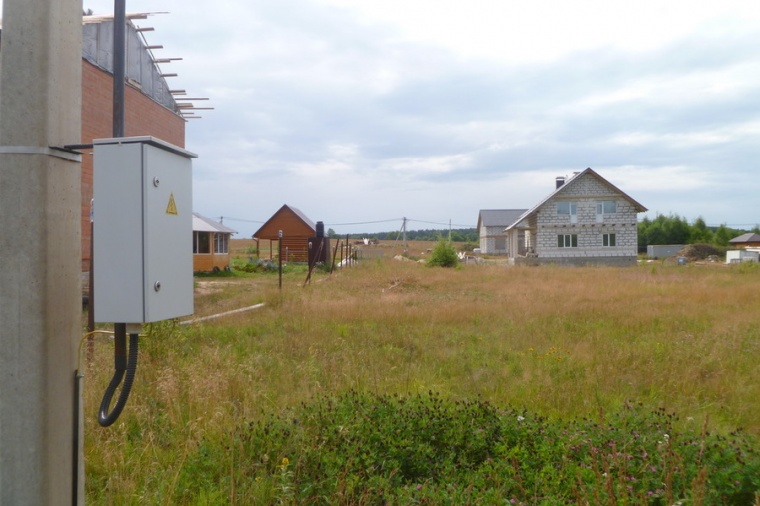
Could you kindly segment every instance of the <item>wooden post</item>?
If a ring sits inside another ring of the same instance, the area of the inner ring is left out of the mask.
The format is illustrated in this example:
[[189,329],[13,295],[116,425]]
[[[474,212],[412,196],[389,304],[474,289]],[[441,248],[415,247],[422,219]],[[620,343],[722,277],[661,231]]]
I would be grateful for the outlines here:
[[[283,235],[282,230],[279,230],[278,235],[278,249],[279,277],[279,288],[281,291],[282,285],[282,237]],[[270,243],[271,245],[271,240]]]
[[335,266],[335,262],[338,250],[338,247],[340,247],[340,239],[337,245],[335,249],[334,249],[332,261],[330,270],[330,274],[332,274],[333,271]]

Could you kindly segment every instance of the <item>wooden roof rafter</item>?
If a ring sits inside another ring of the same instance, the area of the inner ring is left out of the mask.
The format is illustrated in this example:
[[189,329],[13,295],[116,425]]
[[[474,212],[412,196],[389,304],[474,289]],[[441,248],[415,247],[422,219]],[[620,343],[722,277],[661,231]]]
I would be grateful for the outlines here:
[[[164,72],[161,68],[161,64],[182,61],[183,57],[157,57],[153,50],[164,49],[164,46],[159,44],[149,44],[143,32],[154,31],[154,27],[146,27],[138,26],[132,21],[139,20],[145,20],[154,15],[161,14],[169,14],[169,11],[157,11],[155,12],[133,12],[124,14],[130,26],[131,25],[141,40],[143,48],[147,51],[151,61],[158,72],[158,76],[164,80],[164,86],[168,87],[165,79],[171,77],[178,77],[178,73],[170,72]],[[181,99],[179,95],[188,95],[185,89],[166,89],[172,98],[174,106],[175,112],[183,118],[198,117],[187,115],[188,109],[205,109],[210,110],[214,108],[197,108],[192,104],[180,103],[180,99],[185,102],[190,102],[194,100],[209,100],[209,98],[202,97]],[[111,14],[107,15],[99,15],[83,16],[83,24],[91,24],[107,22],[113,22],[114,16]]]

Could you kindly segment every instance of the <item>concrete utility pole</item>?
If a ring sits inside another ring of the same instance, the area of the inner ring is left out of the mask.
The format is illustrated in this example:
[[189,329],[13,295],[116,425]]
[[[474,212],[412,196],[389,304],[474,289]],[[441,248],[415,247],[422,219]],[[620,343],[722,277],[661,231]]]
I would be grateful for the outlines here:
[[84,503],[79,490],[83,482],[76,472],[80,431],[75,413],[77,350],[81,327],[81,238],[80,155],[51,148],[80,143],[81,121],[81,44],[82,0],[4,0],[0,66],[0,289],[0,505],[39,505]]
[[403,233],[403,249],[404,253],[408,252],[407,242],[407,238],[406,234],[407,230],[407,221],[406,217],[403,217],[403,223],[402,227]]

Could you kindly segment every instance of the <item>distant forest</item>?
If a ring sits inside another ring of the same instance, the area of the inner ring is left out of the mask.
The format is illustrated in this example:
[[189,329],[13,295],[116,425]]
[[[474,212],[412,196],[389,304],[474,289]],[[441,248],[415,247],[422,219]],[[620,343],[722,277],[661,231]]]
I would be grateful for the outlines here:
[[[730,228],[725,225],[721,225],[717,227],[708,227],[703,219],[699,216],[692,224],[675,213],[667,216],[659,214],[653,219],[646,217],[638,223],[638,244],[640,252],[646,251],[647,245],[688,244],[710,244],[715,246],[724,247],[728,246],[731,239],[748,232],[760,233],[760,225],[756,225],[751,230]],[[410,230],[406,231],[406,240],[436,241],[442,238],[451,240],[455,242],[479,244],[478,230],[474,228],[463,229],[438,229]],[[381,240],[394,240],[403,238],[402,232],[398,231],[388,232],[349,234],[350,239],[361,239],[365,238]],[[331,237],[339,237],[333,230],[329,229],[327,234]]]
[[691,225],[685,219],[677,215],[664,216],[658,214],[655,219],[645,218],[638,223],[638,244],[640,252],[646,251],[647,245],[709,244],[720,247],[728,246],[730,240],[747,232],[760,233],[760,226],[756,225],[750,230],[729,228],[725,224],[717,227],[708,227],[703,219],[699,217]]

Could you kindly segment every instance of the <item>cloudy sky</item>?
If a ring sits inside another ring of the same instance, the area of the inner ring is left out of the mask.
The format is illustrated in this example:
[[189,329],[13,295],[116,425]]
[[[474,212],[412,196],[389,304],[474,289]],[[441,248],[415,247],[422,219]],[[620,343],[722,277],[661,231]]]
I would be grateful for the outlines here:
[[[411,229],[475,226],[479,209],[530,208],[553,190],[554,178],[591,167],[649,209],[647,216],[675,213],[692,221],[701,215],[708,224],[748,228],[760,222],[760,12],[756,1],[646,0],[636,2],[607,0],[220,0],[127,0],[127,12],[166,12],[135,24],[156,28],[145,35],[149,43],[165,46],[155,56],[184,58],[161,67],[180,76],[168,79],[173,88],[186,89],[189,96],[211,98],[195,105],[215,107],[188,123],[186,148],[200,155],[194,163],[194,209],[249,235],[285,203],[340,233],[398,230],[405,216]],[[113,12],[113,0],[84,0],[84,6],[101,15]]]

